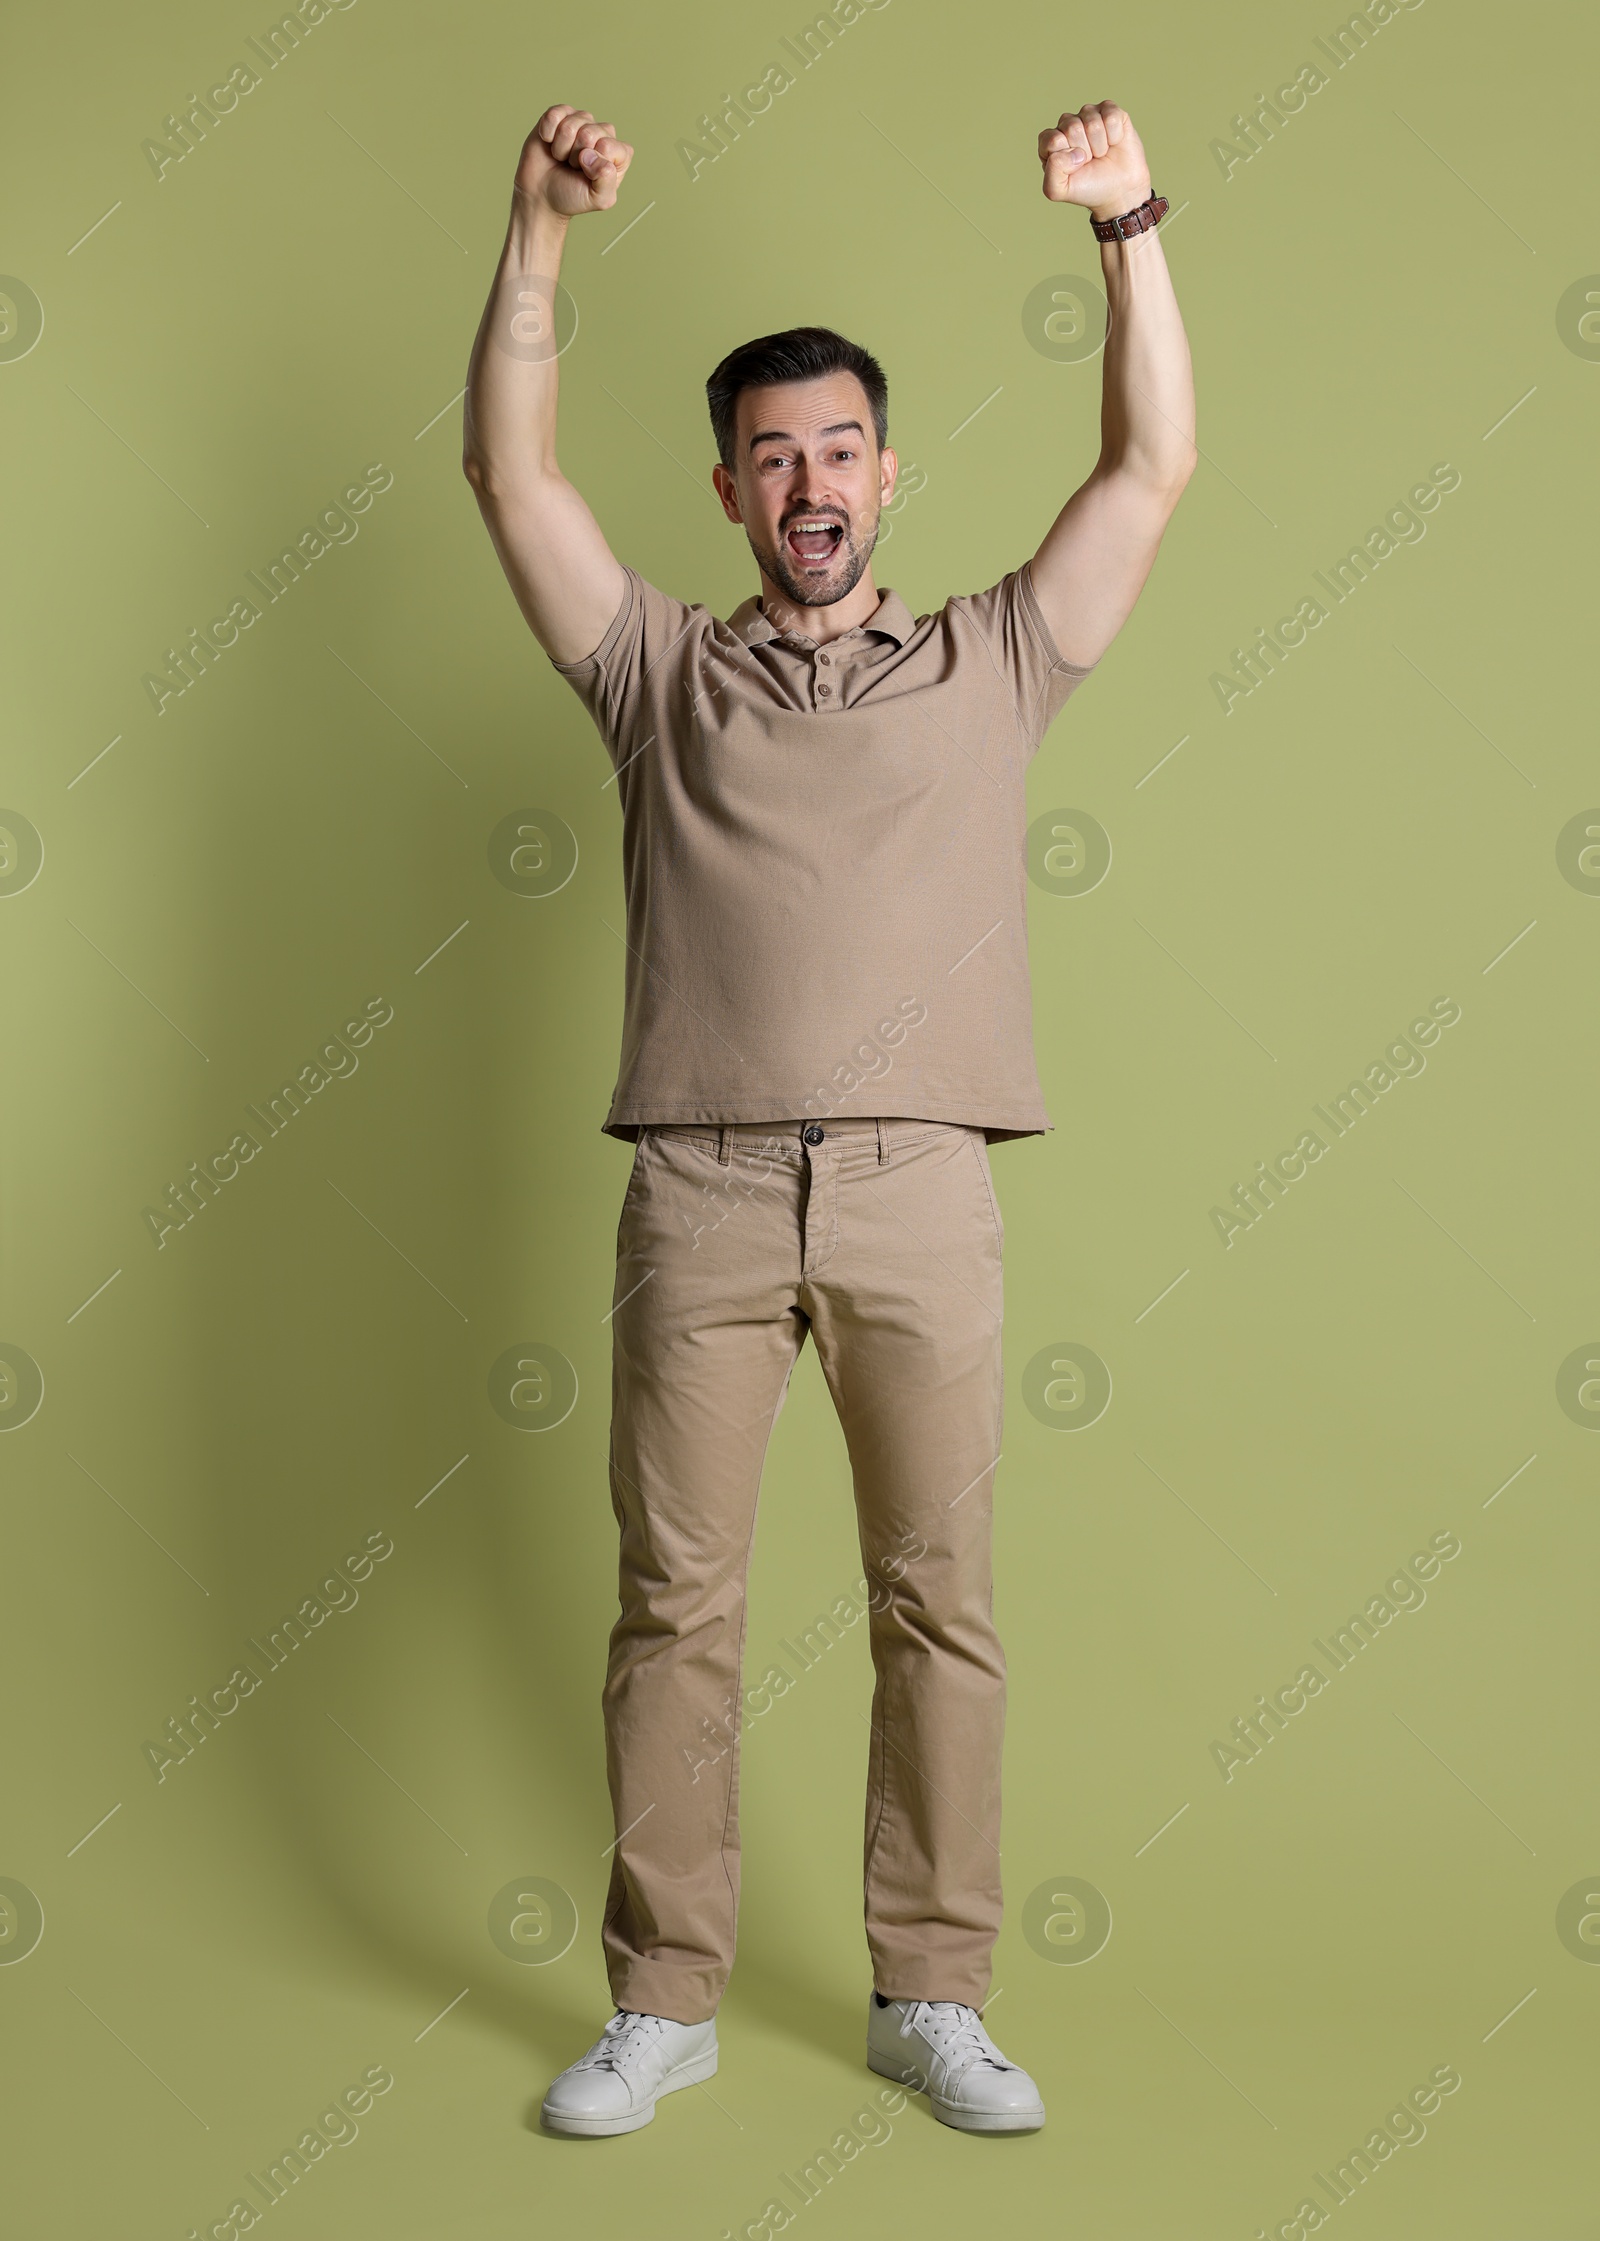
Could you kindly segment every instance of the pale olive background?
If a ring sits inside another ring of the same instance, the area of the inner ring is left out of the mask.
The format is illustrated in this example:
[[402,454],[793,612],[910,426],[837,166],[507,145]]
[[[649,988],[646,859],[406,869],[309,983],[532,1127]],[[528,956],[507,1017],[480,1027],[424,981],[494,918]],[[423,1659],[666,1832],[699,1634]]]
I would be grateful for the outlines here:
[[[598,1704],[615,1564],[605,1476],[611,1252],[629,1152],[598,1133],[615,1072],[622,970],[618,811],[602,748],[517,615],[459,469],[459,392],[523,134],[552,99],[611,115],[639,152],[617,212],[573,228],[560,454],[620,554],[669,591],[728,613],[755,579],[710,492],[703,377],[742,338],[803,319],[834,323],[882,355],[900,457],[924,472],[876,566],[918,613],[1019,563],[1095,457],[1100,363],[1047,359],[1021,319],[1041,281],[1098,271],[1084,215],[1042,201],[1033,143],[1064,105],[1114,95],[1145,133],[1198,370],[1203,458],[1135,617],[1036,758],[1029,812],[1082,811],[1111,838],[1110,872],[1086,895],[1031,891],[1037,1049],[1055,1133],[993,1154],[1008,1236],[1007,1443],[997,1485],[997,1607],[1013,1673],[995,2036],[1040,2078],[1051,2121],[1033,2140],[965,2140],[912,2104],[799,2220],[835,2234],[1052,2227],[1125,2241],[1268,2232],[1438,2064],[1464,2084],[1350,2207],[1367,2236],[1593,2234],[1593,2043],[1600,1974],[1556,1935],[1562,1896],[1600,1872],[1592,1728],[1597,1438],[1557,1405],[1559,1367],[1599,1337],[1592,1044],[1598,900],[1558,871],[1557,834],[1599,801],[1590,674],[1596,365],[1561,299],[1600,265],[1579,153],[1593,137],[1594,37],[1586,11],[1427,3],[1405,12],[1228,178],[1210,147],[1339,20],[1297,3],[1087,10],[900,0],[866,16],[692,183],[674,144],[775,60],[806,16],[764,4],[573,11],[362,0],[326,21],[159,183],[140,148],[175,104],[223,79],[269,18],[199,5],[26,11],[11,27],[0,264],[43,304],[42,339],[0,369],[8,465],[3,807],[44,836],[42,873],[0,906],[7,1016],[2,1340],[42,1367],[43,1406],[2,1438],[8,1694],[1,1873],[43,1904],[43,1939],[1,1971],[11,2230],[28,2241],[199,2233],[370,2064],[397,2083],[282,2207],[300,2236],[734,2233],[867,2102],[859,1867],[869,1665],[858,1627],[747,1738],[743,1933],[715,2083],[609,2147],[543,2139],[537,2098],[608,2012],[596,1934],[610,1837]],[[809,1354],[772,1444],[750,1600],[751,1678],[859,1573],[843,1444]],[[1437,997],[1463,1010],[1428,1061],[1228,1250],[1208,1212]],[[140,1213],[370,998],[395,1007],[360,1063],[159,1251]],[[1461,485],[1264,689],[1223,715],[1209,677],[1440,462]],[[140,679],[371,463],[394,485],[188,696],[154,713]],[[1210,1747],[1438,1531],[1462,1554],[1258,1760],[1225,1783]],[[190,1760],[157,1785],[141,1748],[372,1531],[395,1554]],[[545,900],[510,893],[488,862],[496,826],[538,808],[577,836],[576,874]],[[574,1365],[578,1402],[555,1429],[517,1430],[489,1402],[494,1362],[536,1342]],[[559,1960],[521,1966],[489,1936],[495,1895],[536,1878],[571,1894],[580,1928]],[[1053,1346],[1091,1348],[1113,1379],[1098,1423],[1050,1429],[1022,1401],[1027,1364]],[[1025,1901],[1072,1878],[1104,1895],[1112,1934],[1092,1961],[1054,1966],[1022,1934]]]

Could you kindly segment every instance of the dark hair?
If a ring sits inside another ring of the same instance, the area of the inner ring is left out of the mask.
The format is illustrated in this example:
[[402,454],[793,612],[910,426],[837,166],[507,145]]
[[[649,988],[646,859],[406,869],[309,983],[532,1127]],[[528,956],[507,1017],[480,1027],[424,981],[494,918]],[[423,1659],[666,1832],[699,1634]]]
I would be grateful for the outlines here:
[[711,420],[721,462],[731,472],[735,466],[736,403],[740,393],[749,388],[813,379],[836,373],[856,375],[866,392],[880,453],[887,443],[887,381],[881,365],[871,353],[828,328],[807,326],[757,338],[742,345],[723,359],[705,384]]

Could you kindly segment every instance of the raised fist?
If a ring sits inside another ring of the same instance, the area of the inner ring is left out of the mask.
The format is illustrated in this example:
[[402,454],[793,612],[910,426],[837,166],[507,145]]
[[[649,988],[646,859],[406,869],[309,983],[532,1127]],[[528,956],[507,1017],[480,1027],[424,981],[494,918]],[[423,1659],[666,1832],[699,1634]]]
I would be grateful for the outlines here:
[[1145,201],[1151,193],[1150,171],[1140,140],[1126,111],[1113,102],[1102,101],[1061,115],[1058,126],[1040,132],[1038,149],[1043,171],[1042,189],[1046,199],[1086,206],[1094,217],[1104,219],[1123,214]]
[[632,160],[633,148],[615,137],[612,124],[595,121],[590,112],[557,103],[546,110],[525,143],[516,173],[516,189],[566,217],[614,207],[620,182]]

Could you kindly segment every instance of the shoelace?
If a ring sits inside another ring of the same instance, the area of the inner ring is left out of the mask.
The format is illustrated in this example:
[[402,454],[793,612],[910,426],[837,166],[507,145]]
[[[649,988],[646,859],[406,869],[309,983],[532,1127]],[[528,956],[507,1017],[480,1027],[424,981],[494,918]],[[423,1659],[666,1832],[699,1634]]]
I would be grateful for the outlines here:
[[606,2025],[601,2040],[574,2067],[609,2067],[619,2070],[662,2037],[665,2020],[656,2016],[630,2011],[618,2011]]
[[987,2035],[977,2011],[965,2004],[949,2002],[915,2002],[901,2025],[901,2036],[920,2026],[928,2031],[947,2066],[954,2070],[981,2060],[1001,2069],[1012,2067]]

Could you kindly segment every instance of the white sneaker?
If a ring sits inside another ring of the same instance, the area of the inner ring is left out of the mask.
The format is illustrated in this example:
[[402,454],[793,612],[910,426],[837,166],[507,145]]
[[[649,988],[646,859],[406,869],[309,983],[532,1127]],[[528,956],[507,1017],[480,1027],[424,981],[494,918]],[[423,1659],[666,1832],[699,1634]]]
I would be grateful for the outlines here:
[[718,2055],[714,2018],[691,2026],[650,2014],[618,2010],[588,2053],[553,2079],[540,2111],[545,2126],[556,2132],[582,2136],[609,2136],[629,2132],[652,2122],[658,2097],[709,2078],[717,2071]]
[[985,2133],[1034,2131],[1044,2126],[1045,2110],[1032,2077],[1003,2056],[988,2035],[975,2008],[960,2003],[897,2000],[880,2007],[876,1993],[869,1998],[868,2065],[876,2073],[895,2079],[912,2091],[928,2091],[936,2119],[957,2129]]

